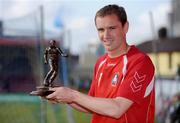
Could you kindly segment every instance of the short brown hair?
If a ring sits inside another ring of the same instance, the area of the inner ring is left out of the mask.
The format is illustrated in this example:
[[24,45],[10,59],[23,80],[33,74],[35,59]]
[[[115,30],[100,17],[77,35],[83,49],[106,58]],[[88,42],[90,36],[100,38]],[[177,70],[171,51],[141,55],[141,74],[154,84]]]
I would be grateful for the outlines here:
[[109,5],[105,6],[99,10],[97,12],[95,16],[95,19],[94,20],[96,25],[96,18],[99,17],[105,17],[107,15],[115,14],[117,16],[119,20],[122,24],[124,27],[124,25],[127,21],[127,17],[126,12],[124,8],[115,4],[111,5]]

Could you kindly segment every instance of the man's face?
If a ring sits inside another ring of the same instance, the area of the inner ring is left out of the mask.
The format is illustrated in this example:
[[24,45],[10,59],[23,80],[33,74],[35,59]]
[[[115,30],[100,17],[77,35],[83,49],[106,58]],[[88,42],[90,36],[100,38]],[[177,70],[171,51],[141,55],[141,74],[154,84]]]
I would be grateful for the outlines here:
[[50,42],[50,46],[55,46],[55,41],[51,40]]
[[116,53],[120,51],[121,51],[122,48],[124,48],[124,44],[126,44],[126,34],[128,30],[128,26],[127,22],[122,28],[122,25],[120,21],[119,21],[117,16],[113,14],[112,15],[108,15],[103,17],[97,17],[96,20],[96,29],[97,27],[99,37],[103,44],[105,48],[108,53]]

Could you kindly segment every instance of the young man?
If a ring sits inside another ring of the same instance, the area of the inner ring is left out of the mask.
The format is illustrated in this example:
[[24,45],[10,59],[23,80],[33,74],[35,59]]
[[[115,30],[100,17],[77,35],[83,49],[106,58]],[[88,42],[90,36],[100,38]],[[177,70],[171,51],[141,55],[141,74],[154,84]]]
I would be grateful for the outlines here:
[[153,123],[154,121],[155,98],[154,83],[154,67],[149,57],[145,54],[140,51],[134,46],[129,46],[126,41],[126,34],[128,31],[128,23],[126,13],[123,7],[120,7],[116,5],[107,5],[99,10],[96,14],[95,19],[95,23],[98,33],[100,39],[106,50],[106,54],[105,54],[98,59],[95,65],[94,71],[94,75],[92,81],[91,87],[89,91],[88,95],[83,94],[75,90],[68,88],[62,87],[56,88],[52,88],[55,92],[45,98],[49,100],[57,102],[61,102],[66,103],[79,110],[83,112],[88,112],[92,113],[92,118],[91,123]]

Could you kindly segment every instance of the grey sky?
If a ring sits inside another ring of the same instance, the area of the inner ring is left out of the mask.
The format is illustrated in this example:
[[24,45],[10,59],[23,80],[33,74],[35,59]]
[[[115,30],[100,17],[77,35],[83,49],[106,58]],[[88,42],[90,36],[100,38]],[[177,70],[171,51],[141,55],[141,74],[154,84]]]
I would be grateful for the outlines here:
[[[65,30],[71,30],[72,37],[71,46],[71,51],[76,54],[87,48],[87,43],[95,43],[99,42],[96,30],[94,24],[94,16],[97,10],[105,5],[110,4],[116,4],[124,6],[127,12],[128,18],[130,25],[129,31],[127,37],[129,44],[136,44],[148,39],[153,39],[150,25],[149,17],[149,13],[151,10],[154,16],[155,28],[157,29],[162,26],[167,26],[167,14],[171,11],[170,4],[171,0],[37,0],[0,0],[0,19],[7,20],[11,20],[15,18],[19,18],[28,14],[31,13],[30,16],[33,16],[38,13],[37,11],[39,6],[42,5],[44,6],[45,18],[45,29],[51,31],[55,35],[59,35],[62,30],[58,27],[55,27],[54,22],[55,18],[60,18],[64,26]],[[69,43],[65,37],[65,45],[68,47]],[[28,26],[32,27],[32,24],[24,23]]]

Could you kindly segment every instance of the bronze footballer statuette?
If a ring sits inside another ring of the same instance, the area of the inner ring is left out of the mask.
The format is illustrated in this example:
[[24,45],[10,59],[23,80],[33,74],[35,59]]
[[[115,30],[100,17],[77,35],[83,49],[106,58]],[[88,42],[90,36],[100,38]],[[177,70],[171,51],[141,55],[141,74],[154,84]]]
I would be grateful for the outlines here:
[[42,86],[38,86],[36,91],[33,91],[29,94],[37,96],[45,96],[50,94],[54,91],[50,90],[50,88],[54,87],[53,82],[56,77],[58,73],[58,69],[59,55],[61,55],[63,57],[67,57],[68,55],[63,52],[60,48],[56,47],[56,41],[54,40],[50,40],[50,46],[45,49],[44,58],[44,63],[49,65],[50,69],[48,73],[46,75],[42,84]]

